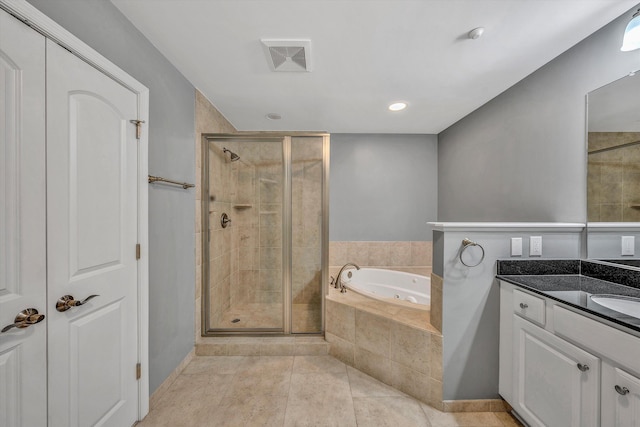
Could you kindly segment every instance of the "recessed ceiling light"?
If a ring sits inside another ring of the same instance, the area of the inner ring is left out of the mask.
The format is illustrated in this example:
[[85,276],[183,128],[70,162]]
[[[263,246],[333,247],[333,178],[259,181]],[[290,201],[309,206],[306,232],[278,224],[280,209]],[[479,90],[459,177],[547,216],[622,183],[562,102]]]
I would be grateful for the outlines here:
[[476,28],[471,30],[468,34],[468,38],[474,40],[476,40],[480,38],[483,34],[485,30],[484,27],[478,27]]
[[407,103],[403,102],[396,102],[391,104],[390,104],[388,108],[391,111],[399,111],[403,110],[407,107]]
[[282,116],[280,114],[274,113],[268,113],[265,117],[270,120],[278,120],[282,119]]

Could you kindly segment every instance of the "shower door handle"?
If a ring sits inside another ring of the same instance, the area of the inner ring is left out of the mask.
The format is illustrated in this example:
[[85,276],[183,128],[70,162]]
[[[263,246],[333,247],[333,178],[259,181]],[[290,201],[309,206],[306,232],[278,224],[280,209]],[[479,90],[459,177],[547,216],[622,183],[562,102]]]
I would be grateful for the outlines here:
[[232,221],[225,212],[221,216],[221,220],[220,220],[222,228],[226,228],[228,225],[228,224],[232,222]]

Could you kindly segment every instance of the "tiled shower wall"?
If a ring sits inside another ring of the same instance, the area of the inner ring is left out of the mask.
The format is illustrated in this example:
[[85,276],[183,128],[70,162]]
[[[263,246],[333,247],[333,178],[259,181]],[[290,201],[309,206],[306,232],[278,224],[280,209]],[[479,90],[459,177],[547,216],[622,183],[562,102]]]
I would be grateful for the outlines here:
[[[209,184],[208,205],[210,237],[209,242],[209,267],[210,325],[220,325],[224,312],[232,306],[232,289],[238,289],[238,255],[239,237],[238,228],[234,226],[223,228],[220,221],[222,213],[227,213],[230,218],[234,219],[233,206],[237,192],[238,162],[230,162],[228,155],[224,154],[222,149],[210,143],[208,147],[209,171]],[[207,235],[203,236],[206,243]],[[237,299],[237,295],[233,294],[234,299]]]
[[281,273],[282,259],[282,171],[281,148],[279,143],[262,142],[258,143],[244,143],[236,150],[243,160],[235,163],[239,164],[238,185],[238,195],[233,208],[233,214],[237,220],[235,226],[239,232],[239,243],[238,264],[240,279],[232,300],[233,305],[257,303],[281,303],[282,299]]
[[331,276],[335,277],[342,266],[349,261],[355,263],[362,267],[372,267],[389,269],[430,276],[432,267],[432,241],[331,241],[329,245],[329,272]]
[[291,137],[292,213],[292,332],[322,332],[322,285],[321,281],[322,267],[322,199],[323,177],[323,137]]
[[[195,180],[196,184],[195,217],[195,221],[196,263],[195,267],[196,271],[195,314],[195,328],[196,340],[200,338],[201,334],[201,316],[202,274],[202,246],[203,238],[207,238],[207,233],[202,228],[202,206],[203,202],[202,185],[202,133],[235,133],[236,129],[215,108],[199,91],[196,91],[196,103],[195,107],[196,119],[195,128],[196,126],[196,167]],[[205,200],[209,197],[205,194]]]
[[[588,221],[593,222],[640,222],[640,170],[638,166],[640,158],[640,144],[625,146],[620,145],[640,142],[640,132],[589,132],[588,137]],[[596,153],[592,151],[608,149],[608,150]]]

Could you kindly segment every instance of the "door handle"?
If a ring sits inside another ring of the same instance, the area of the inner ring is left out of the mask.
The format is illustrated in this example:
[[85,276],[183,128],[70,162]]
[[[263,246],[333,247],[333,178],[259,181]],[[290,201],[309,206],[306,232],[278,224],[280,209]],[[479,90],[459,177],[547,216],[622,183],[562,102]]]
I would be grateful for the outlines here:
[[27,308],[19,313],[14,320],[14,324],[11,324],[4,327],[0,332],[1,333],[7,332],[13,328],[25,328],[31,325],[41,322],[45,317],[45,315],[39,314],[37,309],[33,308]]
[[56,304],[56,310],[60,312],[66,311],[73,307],[80,306],[86,303],[90,300],[100,295],[91,295],[83,300],[75,300],[73,296],[69,295],[66,295],[60,298],[59,298]]
[[629,389],[626,387],[622,387],[618,385],[615,385],[614,389],[615,389],[617,393],[621,395],[625,395],[629,393]]
[[589,370],[591,368],[588,365],[580,363],[577,364],[578,369],[582,372],[585,372]]

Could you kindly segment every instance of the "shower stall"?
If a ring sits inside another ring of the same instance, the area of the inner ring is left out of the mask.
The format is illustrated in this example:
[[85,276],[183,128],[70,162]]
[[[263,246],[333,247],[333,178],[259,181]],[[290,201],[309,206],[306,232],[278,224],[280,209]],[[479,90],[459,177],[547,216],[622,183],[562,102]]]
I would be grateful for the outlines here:
[[202,226],[203,236],[202,336],[241,335],[319,334],[323,332],[324,296],[326,292],[328,256],[328,186],[329,134],[323,134],[262,132],[225,135],[203,134]]

